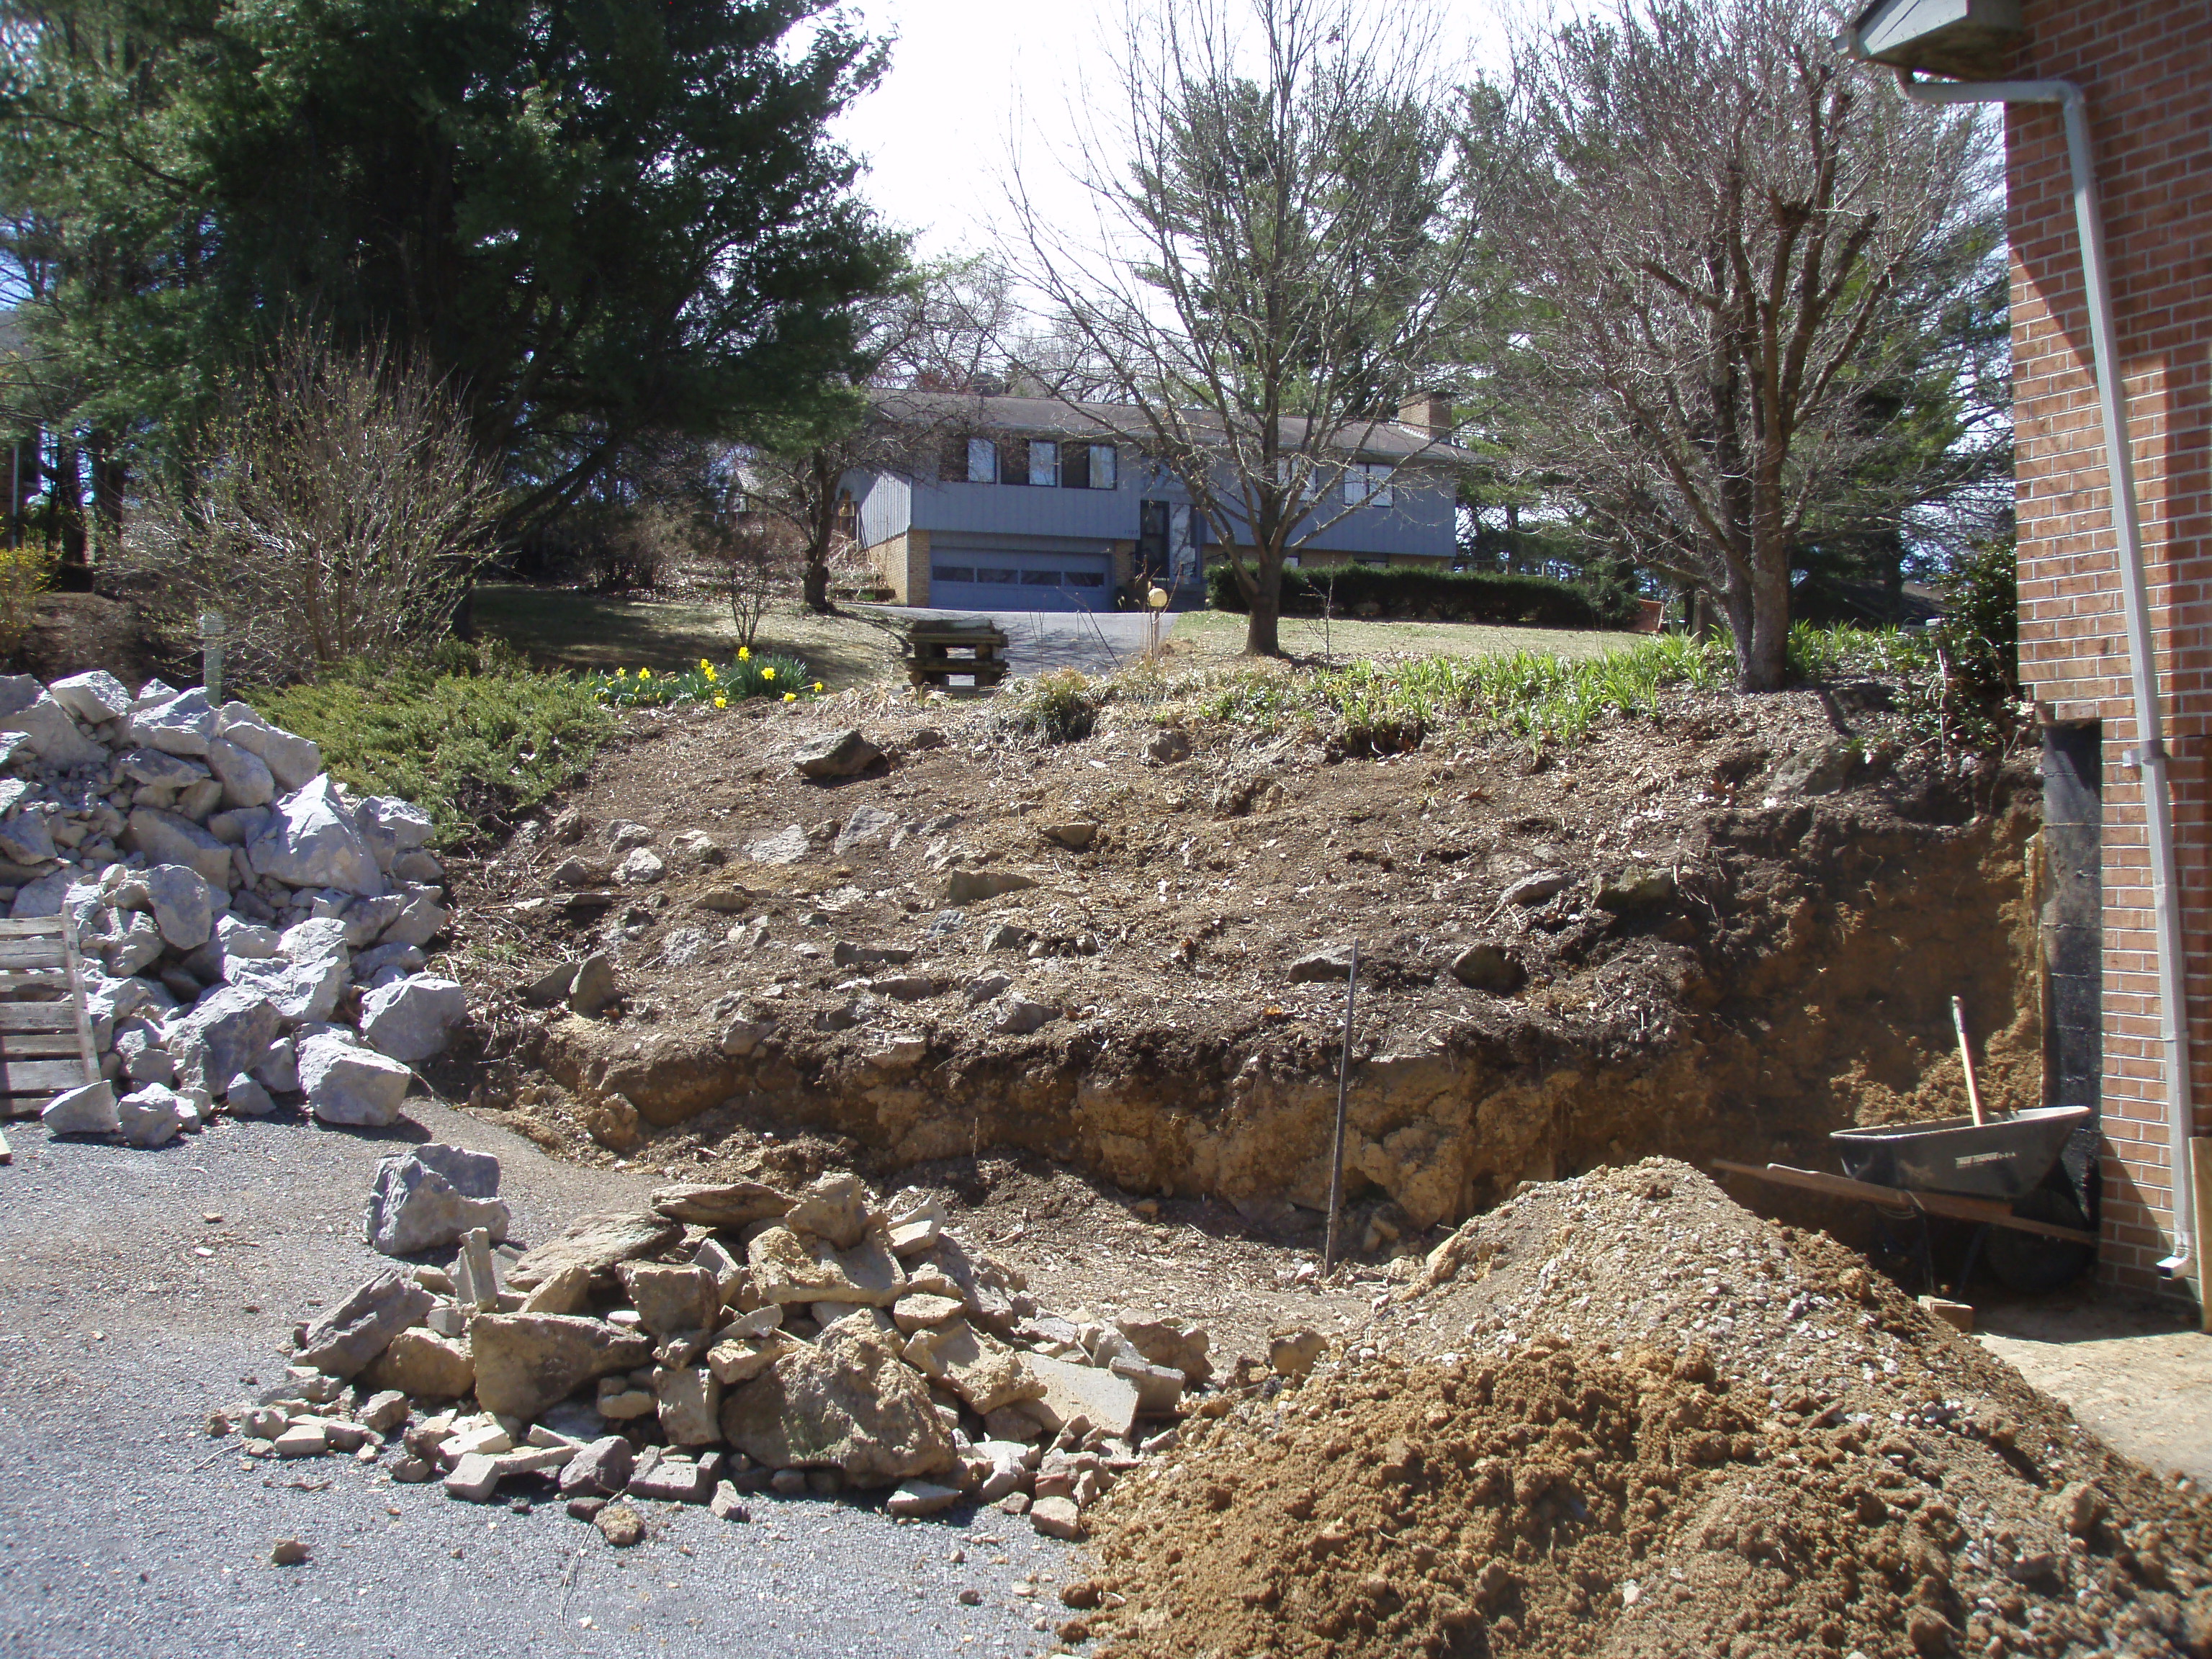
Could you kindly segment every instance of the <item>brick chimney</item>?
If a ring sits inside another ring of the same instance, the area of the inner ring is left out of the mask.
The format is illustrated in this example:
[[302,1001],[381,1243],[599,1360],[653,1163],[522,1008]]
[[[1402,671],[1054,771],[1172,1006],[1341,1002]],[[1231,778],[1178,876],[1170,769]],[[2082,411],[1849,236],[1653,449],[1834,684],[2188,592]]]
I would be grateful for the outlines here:
[[1447,393],[1426,392],[1410,397],[1401,404],[1399,414],[1399,422],[1423,432],[1433,441],[1449,441],[1452,431],[1452,400]]

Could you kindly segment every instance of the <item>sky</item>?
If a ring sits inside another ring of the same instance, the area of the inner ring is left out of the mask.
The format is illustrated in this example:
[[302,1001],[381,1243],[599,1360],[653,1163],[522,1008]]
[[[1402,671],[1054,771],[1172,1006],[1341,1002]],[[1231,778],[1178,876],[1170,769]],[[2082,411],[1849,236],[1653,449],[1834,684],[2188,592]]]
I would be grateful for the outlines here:
[[[842,141],[868,164],[861,191],[888,221],[918,234],[918,252],[932,258],[988,247],[992,227],[1006,220],[1004,181],[1014,144],[1019,144],[1025,183],[1048,216],[1068,219],[1085,214],[1084,196],[1066,180],[1060,160],[1070,105],[1111,94],[1113,78],[1100,59],[1110,47],[1107,30],[1125,16],[1125,0],[1058,0],[1050,7],[1012,0],[855,0],[848,7],[873,35],[896,34],[890,72],[878,89],[847,114],[838,130]],[[1449,40],[1476,64],[1498,62],[1504,40],[1498,0],[1435,0]]]

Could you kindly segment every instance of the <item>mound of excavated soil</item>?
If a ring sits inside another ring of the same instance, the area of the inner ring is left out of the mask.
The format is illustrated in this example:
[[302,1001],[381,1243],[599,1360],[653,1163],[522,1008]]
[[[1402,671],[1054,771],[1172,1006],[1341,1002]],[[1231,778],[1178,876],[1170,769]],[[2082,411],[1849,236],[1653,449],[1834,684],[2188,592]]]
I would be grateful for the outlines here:
[[[1001,731],[994,708],[694,711],[640,715],[574,797],[461,878],[459,945],[440,966],[470,984],[483,1041],[446,1074],[524,1133],[569,1156],[732,1176],[797,1133],[839,1146],[872,1176],[990,1152],[1035,1154],[1140,1194],[1316,1207],[1325,1197],[1344,988],[1314,953],[1358,938],[1364,966],[1353,1047],[1348,1181],[1358,1237],[1377,1206],[1400,1236],[1453,1223],[1504,1199],[1517,1185],[1654,1152],[1825,1162],[1829,1128],[1963,1109],[1949,998],[1963,995],[1985,1060],[1984,1093],[2003,1105],[2040,1102],[2032,773],[1977,774],[1899,743],[1894,715],[1800,691],[1763,698],[1669,694],[1650,717],[1604,721],[1586,744],[1538,757],[1507,738],[1438,732],[1413,753],[1347,755],[1342,732],[1264,738],[1192,712],[1111,704],[1085,741],[1041,748]],[[834,722],[858,720],[886,755],[868,771],[825,785],[796,773],[793,751]],[[621,995],[589,1016],[532,1004],[526,990],[591,953],[607,958]],[[1159,719],[1179,721],[1188,757],[1154,759]]]
[[1439,1247],[1430,1281],[1410,1287],[1335,1364],[1298,1385],[1256,1390],[1227,1419],[1193,1430],[1170,1467],[1119,1488],[1097,1523],[1105,1608],[1085,1621],[1116,1655],[1682,1655],[2212,1654],[2212,1504],[2118,1458],[2011,1370],[1921,1311],[1833,1242],[1776,1228],[1747,1214],[1685,1165],[1653,1161],[1533,1189]]

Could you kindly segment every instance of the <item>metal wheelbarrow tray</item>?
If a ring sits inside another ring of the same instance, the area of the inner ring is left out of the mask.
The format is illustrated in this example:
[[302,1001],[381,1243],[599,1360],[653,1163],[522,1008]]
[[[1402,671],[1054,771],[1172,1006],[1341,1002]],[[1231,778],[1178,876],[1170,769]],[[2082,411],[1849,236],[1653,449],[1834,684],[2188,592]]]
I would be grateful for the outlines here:
[[1832,1132],[1846,1173],[1854,1180],[1896,1188],[2008,1200],[2022,1198],[2037,1188],[2057,1163],[2073,1132],[2089,1120],[2091,1108],[2077,1106],[2030,1109],[1977,1125],[1970,1116]]

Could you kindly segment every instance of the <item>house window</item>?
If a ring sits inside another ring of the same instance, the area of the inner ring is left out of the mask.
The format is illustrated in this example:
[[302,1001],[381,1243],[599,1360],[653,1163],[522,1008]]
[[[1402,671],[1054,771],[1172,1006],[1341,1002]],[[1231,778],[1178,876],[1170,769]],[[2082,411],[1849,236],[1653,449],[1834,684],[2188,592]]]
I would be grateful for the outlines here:
[[975,483],[996,483],[999,477],[997,447],[990,439],[972,438],[967,441],[967,481]]
[[979,567],[975,569],[975,581],[984,584],[1018,585],[1021,574],[1018,568]]
[[1056,487],[1059,482],[1060,446],[1056,441],[1032,440],[1027,445],[1027,483],[1038,487]]
[[1021,582],[1023,586],[1042,586],[1060,585],[1060,572],[1052,569],[1026,569],[1022,573]]
[[973,567],[957,565],[934,564],[932,572],[933,581],[939,583],[971,583],[976,579]]
[[1295,554],[1285,555],[1284,561],[1285,568],[1291,569],[1300,568],[1302,565],[1302,556]]
[[1346,468],[1344,477],[1344,499],[1347,506],[1370,505],[1388,508],[1393,503],[1392,468],[1386,463],[1353,463]]
[[1087,445],[1088,486],[1092,489],[1111,490],[1116,487],[1116,452],[1112,445]]

